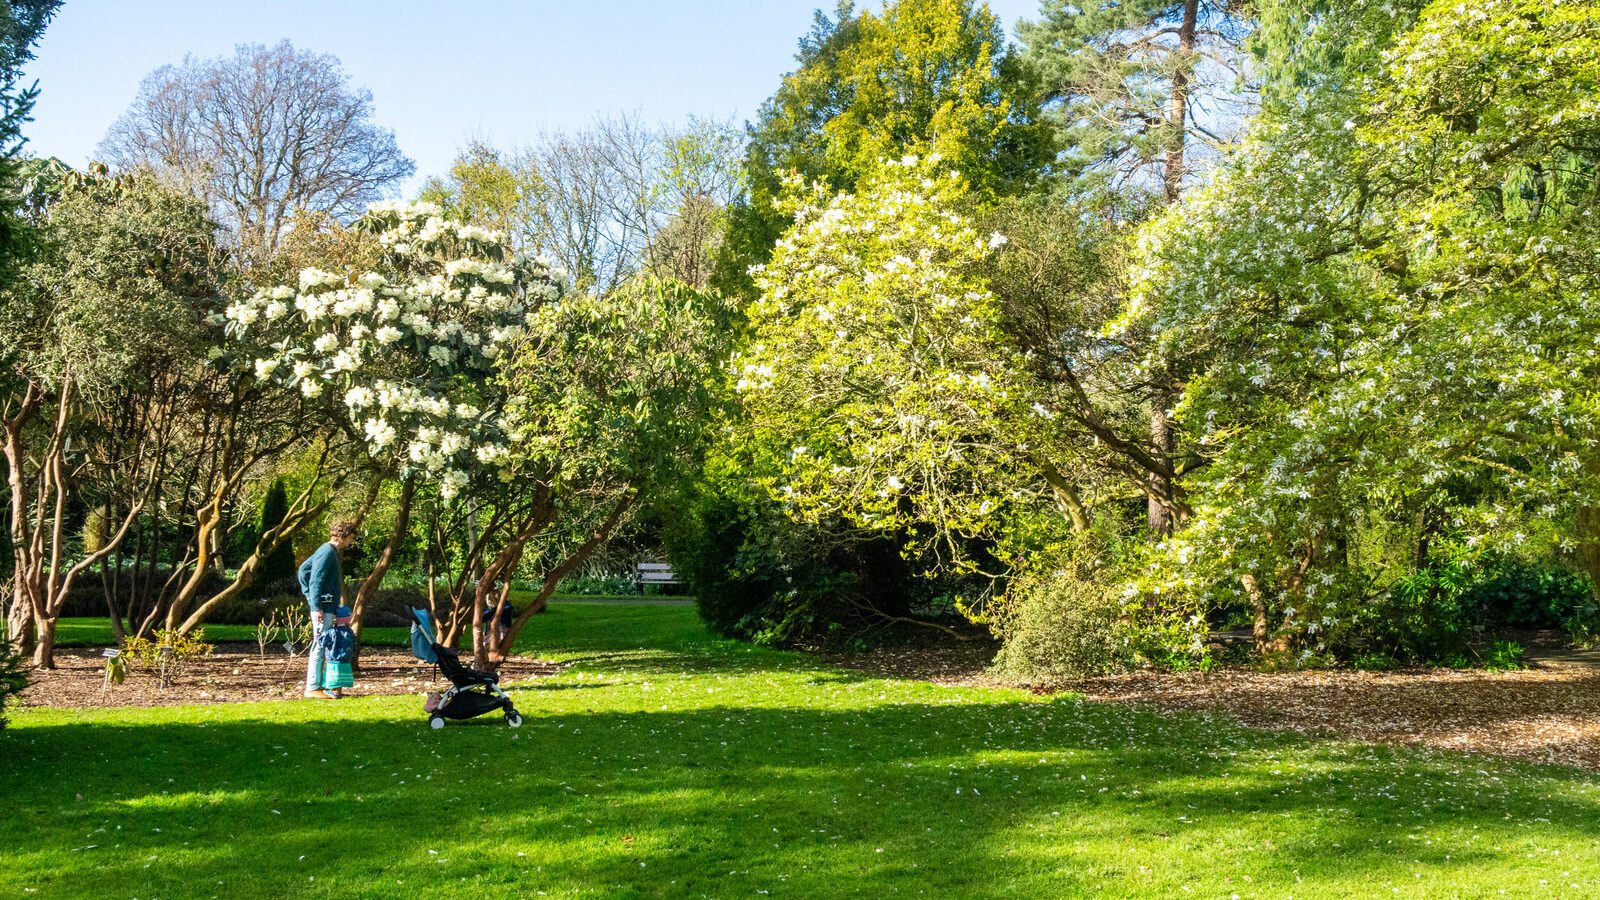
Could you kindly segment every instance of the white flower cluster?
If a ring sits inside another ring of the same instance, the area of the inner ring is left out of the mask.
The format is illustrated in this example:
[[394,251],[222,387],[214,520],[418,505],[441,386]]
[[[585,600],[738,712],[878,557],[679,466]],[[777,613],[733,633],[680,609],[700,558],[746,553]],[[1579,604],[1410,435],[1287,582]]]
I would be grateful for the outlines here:
[[373,455],[436,480],[445,499],[455,498],[479,470],[502,468],[514,462],[500,400],[495,397],[497,365],[523,337],[538,305],[559,297],[560,289],[546,266],[514,259],[501,234],[449,221],[432,204],[374,203],[362,223],[389,253],[380,271],[348,274],[307,267],[295,284],[269,287],[229,306],[224,315],[230,338],[268,351],[252,362],[255,377],[284,384],[310,401],[330,396],[329,413],[345,417]]

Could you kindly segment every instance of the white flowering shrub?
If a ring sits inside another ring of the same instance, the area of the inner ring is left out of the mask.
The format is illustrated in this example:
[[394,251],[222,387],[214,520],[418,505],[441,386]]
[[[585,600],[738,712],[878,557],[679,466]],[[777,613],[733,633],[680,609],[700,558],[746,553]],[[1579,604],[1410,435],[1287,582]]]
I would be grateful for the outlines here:
[[827,198],[818,187],[789,182],[785,203],[796,223],[778,243],[769,263],[753,270],[761,298],[749,309],[751,336],[730,374],[747,418],[763,485],[799,519],[811,522],[840,517],[875,530],[926,524],[940,535],[981,533],[991,527],[1003,494],[1012,451],[1005,424],[1018,416],[1017,377],[998,331],[998,306],[974,267],[1005,238],[980,233],[960,211],[967,190],[959,175],[931,159],[908,158],[887,163],[855,192]]
[[[1219,180],[1143,230],[1126,327],[1148,327],[1161,336],[1165,359],[1190,375],[1177,417],[1207,461],[1187,482],[1194,512],[1184,528],[1159,547],[1130,591],[1246,602],[1256,608],[1259,639],[1310,656],[1360,638],[1343,632],[1371,609],[1397,610],[1416,574],[1448,569],[1486,549],[1517,554],[1554,527],[1600,577],[1600,415],[1591,386],[1600,378],[1600,289],[1592,150],[1600,141],[1600,11],[1592,5],[1488,0],[1469,9],[1432,4],[1381,53],[1374,49],[1342,88],[1310,93],[1305,104],[1264,119]],[[1451,588],[1431,581],[1426,597],[1447,604]]]
[[514,257],[502,235],[445,219],[433,204],[377,203],[357,225],[374,233],[383,250],[382,262],[373,271],[340,273],[307,267],[295,284],[264,288],[226,309],[229,338],[256,350],[254,375],[289,385],[309,402],[324,404],[334,422],[347,429],[374,458],[405,475],[416,474],[435,482],[446,501],[455,497],[477,471],[496,471],[509,461],[520,434],[505,417],[506,397],[496,374],[540,306],[558,300],[561,290],[547,265]]

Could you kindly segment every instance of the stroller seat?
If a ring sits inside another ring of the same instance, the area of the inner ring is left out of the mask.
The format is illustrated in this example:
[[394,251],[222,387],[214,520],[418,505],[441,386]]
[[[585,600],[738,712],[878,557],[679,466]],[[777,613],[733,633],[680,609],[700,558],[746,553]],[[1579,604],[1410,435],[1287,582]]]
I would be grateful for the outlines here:
[[441,672],[457,687],[465,687],[475,685],[498,685],[499,674],[474,669],[461,662],[458,652],[435,642],[431,647],[437,658],[437,664]]

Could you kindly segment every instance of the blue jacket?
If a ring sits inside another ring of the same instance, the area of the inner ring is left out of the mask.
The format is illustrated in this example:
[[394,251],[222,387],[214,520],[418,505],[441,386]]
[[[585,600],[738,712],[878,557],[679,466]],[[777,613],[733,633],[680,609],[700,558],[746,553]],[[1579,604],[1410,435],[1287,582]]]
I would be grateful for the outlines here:
[[[330,542],[324,544],[302,563],[298,571],[298,578],[301,591],[313,611],[320,608],[330,618],[339,604],[342,584],[342,572],[338,550]],[[328,601],[323,597],[332,597]]]

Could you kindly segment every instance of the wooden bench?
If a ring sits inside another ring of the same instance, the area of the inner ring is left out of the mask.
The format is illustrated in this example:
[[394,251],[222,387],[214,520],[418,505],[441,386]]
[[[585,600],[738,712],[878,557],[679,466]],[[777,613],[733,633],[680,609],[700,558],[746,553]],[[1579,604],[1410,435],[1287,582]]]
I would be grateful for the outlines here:
[[642,595],[647,585],[677,585],[679,581],[669,564],[662,562],[641,562],[636,565],[635,584]]

